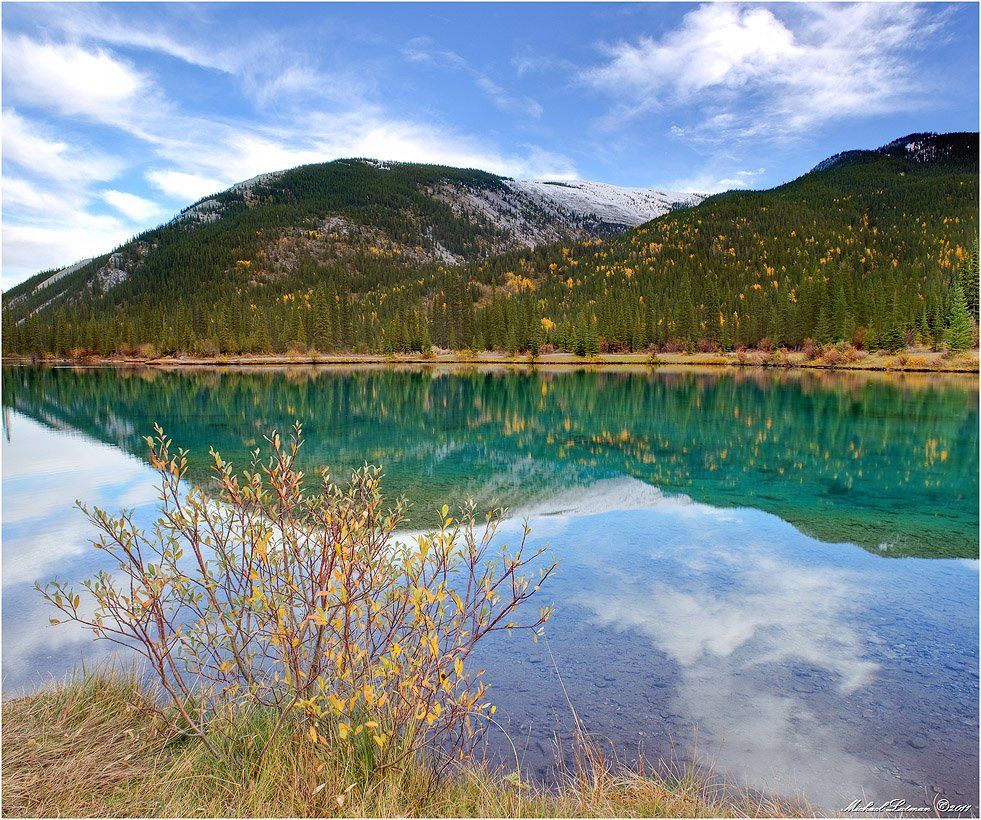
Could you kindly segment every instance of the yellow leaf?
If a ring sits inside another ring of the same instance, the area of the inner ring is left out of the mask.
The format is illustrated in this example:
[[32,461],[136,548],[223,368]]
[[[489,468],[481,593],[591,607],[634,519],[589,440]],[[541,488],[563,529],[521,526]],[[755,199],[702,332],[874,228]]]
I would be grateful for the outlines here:
[[313,726],[310,726],[308,732],[312,742],[317,743],[318,737],[316,730]]

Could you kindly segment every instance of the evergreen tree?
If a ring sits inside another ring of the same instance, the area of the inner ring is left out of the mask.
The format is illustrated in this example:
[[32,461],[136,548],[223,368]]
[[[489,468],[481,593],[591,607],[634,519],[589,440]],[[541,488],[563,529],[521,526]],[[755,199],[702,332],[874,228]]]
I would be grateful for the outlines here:
[[966,261],[960,268],[958,273],[960,286],[963,291],[967,308],[976,323],[979,318],[979,249],[978,242],[976,238],[973,247]]
[[842,342],[847,338],[848,330],[847,324],[848,316],[846,297],[843,285],[839,282],[835,291],[834,299],[830,310],[829,319],[829,330],[831,338],[830,340],[834,342]]
[[933,341],[932,333],[930,327],[925,308],[921,312],[920,318],[917,325],[916,338],[917,343],[922,346],[928,347],[932,345]]
[[953,351],[960,351],[970,348],[974,341],[974,326],[972,318],[969,312],[965,295],[959,283],[955,283],[951,289],[947,331],[945,339],[948,348]]

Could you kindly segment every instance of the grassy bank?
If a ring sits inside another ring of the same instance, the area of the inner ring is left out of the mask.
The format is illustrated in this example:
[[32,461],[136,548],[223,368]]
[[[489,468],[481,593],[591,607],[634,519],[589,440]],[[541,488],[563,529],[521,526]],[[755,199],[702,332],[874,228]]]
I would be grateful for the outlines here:
[[[647,353],[603,353],[587,357],[580,357],[570,353],[549,353],[536,356],[495,352],[441,351],[429,354],[380,354],[295,352],[283,354],[196,356],[124,356],[69,358],[45,358],[41,362],[95,365],[181,367],[237,365],[253,366],[309,364],[335,365],[384,364],[465,364],[598,367],[632,365],[678,367],[729,367],[800,368],[828,370],[979,373],[979,355],[977,349],[954,354],[920,348],[895,353],[854,351],[828,348],[806,351],[748,351],[699,353],[663,352],[652,356]],[[28,363],[29,359],[6,357],[3,361],[11,363]]]
[[[153,714],[159,703],[131,676],[92,674],[77,677],[50,690],[4,702],[2,730],[3,816],[562,816],[783,816],[796,807],[738,795],[691,772],[669,779],[599,759],[594,748],[576,756],[580,762],[561,771],[553,788],[530,787],[514,776],[496,774],[483,764],[463,764],[435,778],[423,760],[403,772],[356,774],[356,766],[339,750],[319,753],[292,733],[280,734],[260,761],[243,749],[237,768],[216,761],[197,740],[170,735]],[[241,719],[214,741],[224,746],[269,732],[269,717],[260,713]]]

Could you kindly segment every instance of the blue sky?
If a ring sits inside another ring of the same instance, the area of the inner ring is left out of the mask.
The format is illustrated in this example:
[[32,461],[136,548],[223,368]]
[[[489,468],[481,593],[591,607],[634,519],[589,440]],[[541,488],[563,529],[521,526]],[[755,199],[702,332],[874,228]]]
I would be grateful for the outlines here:
[[515,177],[594,179],[615,184],[707,192],[736,187],[770,187],[803,173],[827,155],[853,147],[873,147],[913,131],[978,130],[978,6],[974,4],[272,4],[3,4],[3,284],[6,288],[36,271],[109,250],[140,230],[157,224],[200,197],[258,173],[345,155],[473,166]]

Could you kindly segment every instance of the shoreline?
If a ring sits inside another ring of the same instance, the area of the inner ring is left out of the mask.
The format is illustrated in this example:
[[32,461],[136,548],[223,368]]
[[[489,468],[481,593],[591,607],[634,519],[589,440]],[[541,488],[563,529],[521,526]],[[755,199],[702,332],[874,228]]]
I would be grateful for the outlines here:
[[647,353],[598,354],[589,358],[567,353],[547,353],[536,357],[488,352],[466,354],[448,351],[431,355],[413,354],[261,354],[214,356],[166,356],[154,357],[120,356],[71,358],[67,357],[34,358],[12,356],[1,359],[5,365],[39,365],[85,367],[144,367],[168,369],[196,368],[361,365],[471,365],[478,366],[594,368],[640,366],[651,369],[696,368],[756,368],[760,369],[932,373],[979,375],[979,357],[977,349],[954,355],[925,350],[914,350],[905,353],[887,354],[873,353],[852,361],[829,361],[821,357],[810,359],[800,350],[781,355],[760,351],[737,353],[660,353],[653,358]]
[[285,817],[722,817],[804,817],[821,815],[801,795],[779,796],[742,787],[698,762],[676,765],[642,758],[630,766],[609,753],[605,742],[582,733],[575,741],[576,756],[567,763],[556,762],[562,775],[551,784],[526,777],[520,765],[511,771],[481,756],[459,763],[434,780],[432,758],[424,754],[403,769],[358,771],[345,747],[314,749],[301,725],[271,738],[272,721],[239,716],[228,726],[211,734],[212,741],[236,743],[239,738],[270,739],[270,754],[232,761],[210,757],[197,737],[178,738],[160,719],[160,694],[134,671],[99,669],[75,674],[44,689],[3,701],[4,816]]

